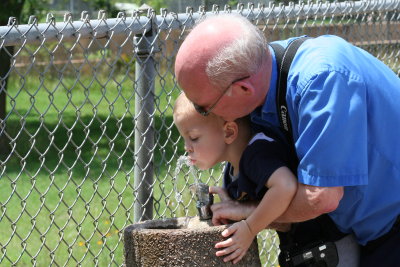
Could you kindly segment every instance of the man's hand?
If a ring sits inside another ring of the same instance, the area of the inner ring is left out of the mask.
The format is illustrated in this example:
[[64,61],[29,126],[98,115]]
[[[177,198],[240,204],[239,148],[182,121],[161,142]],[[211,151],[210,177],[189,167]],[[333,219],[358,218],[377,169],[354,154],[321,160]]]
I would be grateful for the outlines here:
[[209,193],[214,194],[218,194],[219,198],[220,198],[221,202],[228,200],[231,200],[228,193],[224,188],[217,186],[209,186]]
[[218,194],[221,202],[213,204],[211,208],[213,215],[212,221],[214,225],[219,225],[228,224],[232,221],[239,221],[247,218],[251,213],[257,206],[258,202],[248,202],[244,203],[232,200],[228,195],[227,191],[220,187],[210,186],[209,192],[213,194]]

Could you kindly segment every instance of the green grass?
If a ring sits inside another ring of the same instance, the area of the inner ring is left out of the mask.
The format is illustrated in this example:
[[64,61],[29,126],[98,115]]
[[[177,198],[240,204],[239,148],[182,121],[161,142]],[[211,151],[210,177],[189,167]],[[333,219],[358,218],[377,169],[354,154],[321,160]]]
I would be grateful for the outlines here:
[[[122,74],[110,80],[93,76],[81,77],[58,77],[53,73],[47,77],[31,74],[22,78],[13,73],[8,86],[6,130],[11,145],[11,158],[3,150],[0,183],[0,222],[1,264],[23,266],[47,266],[51,264],[68,266],[121,265],[123,261],[123,228],[134,222],[132,205],[135,201],[134,178],[134,104],[133,81]],[[178,93],[170,80],[160,79],[165,91],[161,93],[160,83],[156,85],[155,142],[154,168],[155,172],[153,191],[154,203],[154,217],[176,217],[195,214],[195,208],[187,186],[194,181],[186,169],[179,174],[177,189],[183,193],[183,202],[178,204],[175,197],[173,181],[174,171],[177,158],[184,153],[178,134],[173,125],[171,113],[172,103]],[[220,172],[214,172],[210,181],[206,172],[201,174],[201,180],[214,183]]]

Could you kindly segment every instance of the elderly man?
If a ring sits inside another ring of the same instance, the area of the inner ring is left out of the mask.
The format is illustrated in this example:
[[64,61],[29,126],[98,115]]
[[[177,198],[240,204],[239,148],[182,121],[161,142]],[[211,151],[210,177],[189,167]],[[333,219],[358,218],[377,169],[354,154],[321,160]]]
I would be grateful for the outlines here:
[[[398,266],[400,259],[400,233],[399,229],[400,199],[400,80],[395,73],[373,56],[336,36],[319,36],[305,41],[297,51],[288,74],[286,98],[296,152],[299,162],[297,173],[299,183],[297,193],[289,208],[276,223],[289,223],[306,221],[327,213],[341,232],[354,235],[361,248],[361,266]],[[206,117],[211,111],[229,121],[250,114],[253,123],[274,131],[279,131],[279,122],[275,101],[278,84],[277,63],[273,49],[268,45],[262,33],[244,18],[238,15],[217,15],[208,18],[198,24],[187,37],[178,51],[175,64],[175,74],[179,84],[198,111]],[[231,220],[238,220],[248,217],[255,205],[227,200],[216,204],[212,208],[214,213],[213,222],[217,224]],[[277,42],[285,47],[297,38]]]

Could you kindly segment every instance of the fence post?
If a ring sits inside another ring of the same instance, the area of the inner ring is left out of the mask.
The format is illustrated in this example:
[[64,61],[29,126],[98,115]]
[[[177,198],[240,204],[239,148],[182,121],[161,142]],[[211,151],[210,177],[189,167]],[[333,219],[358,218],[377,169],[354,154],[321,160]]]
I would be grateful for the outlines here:
[[[154,56],[155,50],[154,43],[156,32],[153,21],[153,17],[150,17],[152,25],[151,29],[144,34],[136,35],[134,38],[136,58],[135,69],[135,127],[135,159],[134,180],[135,194],[136,194],[134,206],[134,222],[145,220],[152,219],[153,215],[153,179],[154,171],[153,162],[154,140],[154,110],[155,70],[155,63]],[[141,10],[145,12],[151,8],[146,6],[144,10],[142,6]]]

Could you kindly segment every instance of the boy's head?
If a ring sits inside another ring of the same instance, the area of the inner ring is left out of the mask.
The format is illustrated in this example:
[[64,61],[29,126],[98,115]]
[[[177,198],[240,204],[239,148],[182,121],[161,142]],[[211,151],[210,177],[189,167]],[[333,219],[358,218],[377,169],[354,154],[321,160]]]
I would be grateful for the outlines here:
[[238,126],[236,122],[226,122],[220,117],[214,114],[210,114],[206,117],[199,114],[195,109],[191,101],[187,98],[185,94],[181,92],[175,103],[173,114],[174,122],[185,143],[185,149],[188,153],[189,159],[192,164],[203,170],[208,169],[220,162],[230,160],[227,158],[228,146],[233,143],[238,136]]

